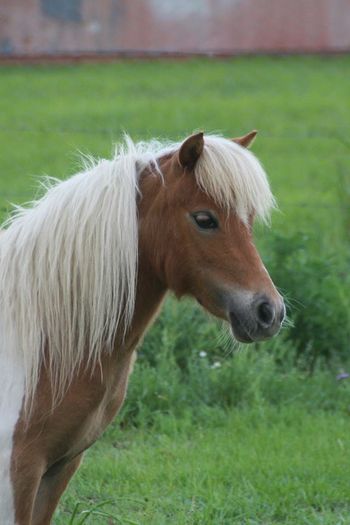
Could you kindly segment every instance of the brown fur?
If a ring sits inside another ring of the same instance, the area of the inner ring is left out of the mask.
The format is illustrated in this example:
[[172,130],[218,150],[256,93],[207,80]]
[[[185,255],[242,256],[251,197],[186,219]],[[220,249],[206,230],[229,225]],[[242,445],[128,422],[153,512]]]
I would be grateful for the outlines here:
[[[164,185],[158,176],[146,170],[140,177],[141,196],[138,204],[139,214],[139,265],[135,312],[132,324],[124,342],[117,340],[113,354],[103,354],[100,365],[93,370],[77,370],[76,376],[60,403],[52,411],[50,377],[43,365],[34,408],[28,421],[22,416],[16,425],[12,464],[12,479],[15,490],[16,517],[18,525],[48,525],[61,495],[80,462],[83,451],[97,439],[119,410],[124,399],[135,350],[145,331],[157,313],[167,290],[173,290],[177,296],[192,295],[214,315],[227,319],[223,304],[218,299],[221,289],[246,289],[265,294],[277,303],[280,299],[253,245],[251,232],[233,212],[228,216],[197,186],[189,166],[181,166],[176,154],[163,159],[161,166],[166,181]],[[198,234],[187,213],[205,209],[212,210],[220,220],[221,230],[214,235]],[[192,153],[189,158],[193,165]]]

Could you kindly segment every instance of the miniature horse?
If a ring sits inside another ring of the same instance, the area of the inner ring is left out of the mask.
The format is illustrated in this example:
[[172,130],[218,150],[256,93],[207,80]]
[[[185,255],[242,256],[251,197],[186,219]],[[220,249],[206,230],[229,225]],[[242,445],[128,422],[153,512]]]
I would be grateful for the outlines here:
[[158,312],[168,289],[178,296],[190,295],[212,314],[229,322],[235,337],[242,342],[260,341],[277,334],[284,316],[284,305],[263,264],[252,241],[252,224],[255,216],[266,220],[274,202],[264,171],[255,157],[247,148],[255,137],[256,131],[232,140],[196,133],[180,144],[134,143],[127,137],[111,161],[101,160],[66,181],[51,183],[43,197],[26,209],[19,208],[4,226],[0,239],[0,519],[2,525],[49,525],[60,497],[80,463],[83,451],[93,444],[117,413],[123,402],[136,347]]

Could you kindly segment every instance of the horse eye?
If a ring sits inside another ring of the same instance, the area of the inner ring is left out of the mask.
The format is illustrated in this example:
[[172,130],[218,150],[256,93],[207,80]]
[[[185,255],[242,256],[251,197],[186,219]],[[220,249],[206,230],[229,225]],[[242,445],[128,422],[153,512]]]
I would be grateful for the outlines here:
[[218,227],[218,222],[216,219],[211,213],[207,212],[198,212],[192,214],[192,217],[196,223],[199,228],[207,230],[212,229],[217,229]]

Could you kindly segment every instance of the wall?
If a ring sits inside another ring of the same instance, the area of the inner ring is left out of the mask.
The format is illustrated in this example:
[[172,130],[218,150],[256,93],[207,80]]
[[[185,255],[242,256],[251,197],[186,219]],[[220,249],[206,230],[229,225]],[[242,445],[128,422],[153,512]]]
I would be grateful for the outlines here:
[[68,54],[122,52],[171,52],[184,53],[199,52],[228,53],[266,51],[282,52],[327,51],[339,51],[350,50],[350,0],[0,0],[0,55],[13,56],[17,55]]

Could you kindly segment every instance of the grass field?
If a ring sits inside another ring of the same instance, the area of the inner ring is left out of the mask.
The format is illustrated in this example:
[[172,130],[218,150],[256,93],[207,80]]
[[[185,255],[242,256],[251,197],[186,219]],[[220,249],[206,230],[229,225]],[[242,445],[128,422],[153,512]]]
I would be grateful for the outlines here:
[[[334,360],[328,371],[317,369],[311,378],[289,365],[279,370],[261,345],[228,357],[217,337],[217,326],[203,316],[190,326],[181,322],[192,317],[190,307],[169,302],[162,318],[147,339],[131,381],[129,400],[118,422],[106,434],[87,454],[82,468],[72,482],[55,516],[58,524],[217,525],[333,525],[350,523],[350,386],[335,380],[335,375],[346,363]],[[281,210],[273,215],[272,230],[282,235],[305,236],[311,252],[325,261],[330,257],[349,258],[350,218],[350,58],[245,58],[226,61],[199,60],[182,62],[127,62],[99,65],[40,67],[9,67],[0,69],[0,211],[4,217],[10,202],[23,203],[35,196],[38,174],[65,177],[78,169],[78,151],[99,156],[110,156],[113,144],[125,130],[136,139],[156,137],[179,139],[198,128],[234,136],[256,128],[261,132],[253,149],[265,165]],[[189,384],[183,384],[171,351],[191,355]],[[257,228],[258,239],[265,257],[269,259],[269,230]],[[159,349],[164,358],[151,368],[142,356]],[[349,317],[340,310],[339,323],[333,330],[345,330]],[[199,351],[205,351],[209,358],[199,359]],[[290,344],[282,338],[278,348]]]
[[[82,502],[81,508],[86,508],[87,502],[81,495],[90,496],[90,509],[98,499],[96,493],[111,501],[102,508],[119,519],[111,523],[165,524],[239,524],[260,525],[317,523],[331,525],[349,523],[349,494],[350,444],[348,416],[327,413],[309,414],[302,409],[291,409],[287,407],[277,411],[273,409],[253,409],[225,414],[217,410],[212,414],[208,413],[208,424],[190,424],[184,420],[173,420],[169,415],[153,432],[110,433],[89,453],[78,477],[72,482],[71,489],[57,515],[57,523],[68,524],[70,512],[77,500]],[[92,523],[108,523],[106,517],[93,516]]]

